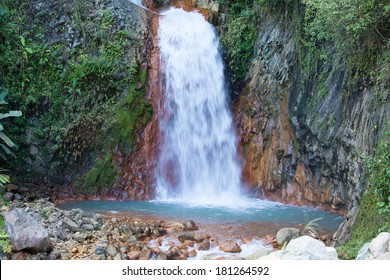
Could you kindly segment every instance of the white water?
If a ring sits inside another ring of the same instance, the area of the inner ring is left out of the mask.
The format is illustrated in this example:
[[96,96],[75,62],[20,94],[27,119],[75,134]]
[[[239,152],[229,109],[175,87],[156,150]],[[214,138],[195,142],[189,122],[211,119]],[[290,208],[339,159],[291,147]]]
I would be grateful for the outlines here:
[[142,1],[143,0],[128,0],[131,2],[139,6],[144,7]]
[[232,117],[227,104],[227,91],[225,82],[223,61],[218,50],[219,41],[212,26],[205,20],[201,14],[193,12],[189,13],[179,9],[172,8],[163,14],[159,23],[159,43],[163,86],[163,100],[160,110],[160,129],[163,135],[163,140],[156,175],[160,199],[170,199],[195,205],[214,205],[237,206],[242,197],[240,193],[241,185],[241,168],[237,159],[236,138],[232,122]]

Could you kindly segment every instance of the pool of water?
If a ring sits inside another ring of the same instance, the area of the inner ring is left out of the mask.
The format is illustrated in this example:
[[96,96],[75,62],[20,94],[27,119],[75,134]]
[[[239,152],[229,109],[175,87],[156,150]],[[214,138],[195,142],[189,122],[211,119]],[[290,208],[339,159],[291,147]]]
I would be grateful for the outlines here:
[[209,206],[195,206],[173,201],[70,201],[64,204],[58,205],[59,208],[67,210],[75,208],[80,208],[87,212],[119,214],[139,217],[146,216],[158,218],[165,220],[183,221],[191,219],[197,222],[209,224],[232,224],[257,223],[262,222],[282,224],[303,224],[309,221],[317,218],[321,218],[318,223],[322,230],[333,231],[337,230],[344,218],[341,216],[322,211],[309,207],[300,207],[262,200],[256,199],[250,199],[245,207],[227,207],[221,206],[217,207]]

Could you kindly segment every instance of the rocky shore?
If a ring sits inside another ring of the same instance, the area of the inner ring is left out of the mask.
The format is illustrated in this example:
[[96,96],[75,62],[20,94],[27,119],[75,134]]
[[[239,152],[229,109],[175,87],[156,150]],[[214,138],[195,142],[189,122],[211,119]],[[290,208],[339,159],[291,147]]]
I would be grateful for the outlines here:
[[[165,260],[210,259],[277,259],[281,260],[290,259],[301,259],[306,260],[319,259],[338,260],[337,251],[331,247],[326,247],[323,242],[308,236],[303,236],[299,229],[293,228],[284,228],[278,231],[275,237],[271,236],[261,237],[257,240],[239,239],[233,237],[227,238],[222,238],[208,228],[204,228],[190,220],[183,222],[170,222],[152,219],[143,219],[134,217],[110,216],[85,212],[81,209],[63,210],[58,208],[47,199],[40,198],[29,202],[23,197],[16,197],[1,208],[13,252],[9,253],[1,252],[0,258],[12,260]],[[382,233],[371,242],[366,244],[359,253],[358,259],[389,259],[390,233]]]

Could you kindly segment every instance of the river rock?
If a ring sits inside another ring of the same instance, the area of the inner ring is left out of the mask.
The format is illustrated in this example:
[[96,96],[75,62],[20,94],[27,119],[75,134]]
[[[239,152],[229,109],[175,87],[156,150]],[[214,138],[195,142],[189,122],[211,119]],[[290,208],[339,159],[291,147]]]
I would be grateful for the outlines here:
[[49,237],[48,231],[44,228],[24,210],[18,208],[4,214],[4,219],[7,229],[7,231],[10,237],[9,238],[14,251],[26,250],[33,253],[45,252],[51,249],[51,243]]
[[82,243],[85,241],[85,237],[81,234],[80,233],[76,233],[72,235],[72,238],[77,241],[77,242]]
[[206,251],[210,249],[210,243],[209,239],[205,238],[207,239],[204,239],[200,244],[199,242],[198,249],[199,250],[201,250]]
[[108,245],[106,250],[106,254],[111,257],[115,257],[118,253],[118,251],[116,247],[112,245]]
[[[178,240],[181,242],[183,242],[187,240],[195,240],[194,235],[194,233],[192,232],[185,232],[183,233],[178,236]],[[202,240],[200,242],[204,240],[202,238]]]
[[101,246],[97,246],[95,249],[95,254],[100,255],[105,255],[106,253],[106,252],[105,248]]
[[133,233],[129,227],[130,226],[124,225],[122,225],[121,228],[122,233],[126,235],[127,236],[132,236],[133,234]]
[[140,253],[139,258],[139,260],[148,260],[151,256],[152,251],[151,250],[149,247],[145,246],[144,246]]
[[192,231],[190,230],[197,230],[198,228],[195,222],[191,220],[188,220],[183,223],[184,229]]
[[278,245],[282,246],[284,245],[286,241],[288,243],[291,239],[298,238],[301,234],[300,230],[295,228],[281,228],[277,233],[276,238]]
[[200,232],[195,232],[194,235],[194,240],[199,243],[206,239],[208,239],[211,237],[208,234]]
[[86,231],[93,231],[95,229],[93,225],[91,224],[82,224],[81,228]]
[[3,196],[3,200],[8,201],[12,201],[14,196],[15,195],[11,192],[6,192]]
[[63,224],[64,226],[72,231],[77,232],[79,230],[79,226],[73,221],[68,217],[65,217],[63,220]]
[[221,242],[219,245],[219,250],[226,252],[235,253],[239,253],[241,252],[241,248],[237,243],[232,240],[228,240]]
[[127,255],[129,260],[138,260],[141,253],[140,251],[130,251],[132,252],[128,252]]
[[53,250],[47,257],[48,260],[60,260],[61,258],[61,253],[59,251]]

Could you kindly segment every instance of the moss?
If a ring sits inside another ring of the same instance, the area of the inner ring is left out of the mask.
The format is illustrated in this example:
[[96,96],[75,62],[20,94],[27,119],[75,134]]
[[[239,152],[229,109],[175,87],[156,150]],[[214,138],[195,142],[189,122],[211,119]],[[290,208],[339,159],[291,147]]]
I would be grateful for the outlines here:
[[381,215],[376,207],[377,199],[373,188],[369,188],[369,189],[363,197],[360,205],[360,209],[355,222],[351,229],[351,237],[347,243],[337,248],[339,258],[344,259],[355,259],[358,252],[365,243],[369,242],[378,235],[379,232],[386,231],[390,231],[390,215]]
[[146,85],[147,77],[147,70],[145,69],[140,71],[138,77],[131,85],[127,95],[120,103],[117,109],[116,120],[111,133],[110,134],[114,136],[113,142],[122,145],[125,151],[129,152],[131,146],[134,142],[137,128],[138,128],[146,124],[152,118],[152,107],[150,103],[145,102]]
[[87,173],[83,176],[82,181],[81,187],[84,192],[91,193],[95,193],[103,189],[103,188],[111,186],[114,182],[117,177],[118,173],[117,169],[114,165],[112,161],[112,155],[108,155],[103,159],[98,159],[95,164],[95,166]]

